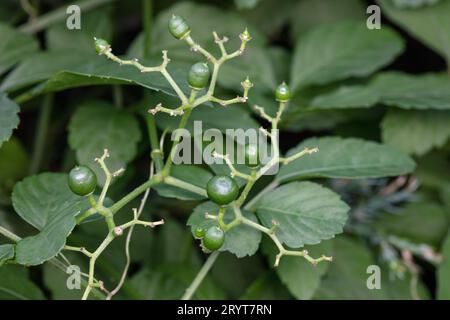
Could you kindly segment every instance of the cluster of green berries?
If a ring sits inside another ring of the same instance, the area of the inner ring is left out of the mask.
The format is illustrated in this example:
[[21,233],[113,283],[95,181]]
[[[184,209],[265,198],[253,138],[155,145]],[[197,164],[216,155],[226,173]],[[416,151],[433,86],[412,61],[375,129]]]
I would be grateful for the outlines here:
[[[239,186],[233,178],[225,175],[218,175],[209,180],[206,187],[208,198],[219,206],[225,206],[236,200],[239,194]],[[94,191],[97,183],[97,179],[94,172],[89,168],[85,166],[77,166],[69,174],[69,188],[76,194],[82,196],[91,195]],[[203,247],[210,251],[215,251],[221,248],[225,240],[225,233],[219,226],[214,226],[207,229],[199,227],[195,230],[194,234],[197,239],[201,239]],[[210,70],[207,63],[199,62],[190,67],[187,78],[189,86],[194,90],[201,90],[207,86],[210,78]],[[168,24],[168,28],[170,32],[176,39],[181,40],[189,36],[190,28],[184,19],[174,14],[170,19]],[[244,154],[245,164],[252,169],[256,168],[260,165],[259,150],[257,144],[246,144],[244,147]],[[283,103],[288,101],[291,96],[291,92],[287,84],[283,82],[276,88],[275,95],[276,100]],[[95,47],[98,54],[103,54],[110,49],[109,43],[102,39],[95,39]],[[248,78],[244,84],[250,87]]]

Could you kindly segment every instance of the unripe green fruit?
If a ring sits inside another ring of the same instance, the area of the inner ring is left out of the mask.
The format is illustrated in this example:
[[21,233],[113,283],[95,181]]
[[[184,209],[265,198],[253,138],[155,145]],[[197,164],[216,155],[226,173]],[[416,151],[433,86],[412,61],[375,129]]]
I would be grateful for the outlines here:
[[210,251],[215,251],[221,248],[225,240],[225,234],[223,230],[216,226],[215,226],[208,229],[203,239],[203,246]]
[[210,71],[208,65],[204,63],[199,62],[199,63],[194,64],[191,68],[188,74],[188,82],[190,87],[194,89],[198,90],[202,89],[207,86],[210,76]]
[[204,238],[206,232],[204,228],[200,227],[197,227],[195,230],[194,235],[195,233],[195,238],[200,239]]
[[73,193],[81,196],[85,196],[91,194],[95,190],[97,183],[97,179],[95,174],[89,167],[85,166],[77,166],[71,170],[69,174],[68,181],[69,186]]
[[251,168],[255,168],[259,166],[260,165],[259,150],[258,145],[256,144],[246,144],[244,148],[245,165]]
[[239,188],[235,180],[228,176],[222,175],[220,176],[215,176],[208,181],[207,186],[207,194],[210,200],[214,202],[219,205],[225,205],[230,203],[236,199],[239,192]]
[[176,15],[172,15],[171,19],[169,20],[168,27],[171,34],[177,39],[183,39],[190,31],[190,29],[188,25],[185,20],[181,17]]
[[291,97],[291,93],[290,89],[286,83],[284,82],[278,86],[275,93],[275,97],[277,101],[282,102],[287,102],[290,98]]
[[106,40],[99,38],[94,38],[96,52],[99,54],[103,54],[106,50],[108,50],[110,46],[108,42]]

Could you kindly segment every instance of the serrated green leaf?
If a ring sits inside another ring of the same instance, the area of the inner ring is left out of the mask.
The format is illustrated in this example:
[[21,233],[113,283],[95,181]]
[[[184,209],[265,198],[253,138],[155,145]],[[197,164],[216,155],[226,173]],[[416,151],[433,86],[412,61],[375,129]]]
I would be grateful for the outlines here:
[[425,243],[437,247],[445,236],[449,227],[448,218],[444,209],[440,206],[434,203],[421,202],[417,203],[412,202],[394,214],[387,213],[380,215],[379,219],[376,221],[375,225],[383,234],[394,235],[411,241],[416,244]]
[[[127,84],[138,85],[156,91],[162,91],[171,96],[176,94],[160,73],[142,73],[137,69],[131,66],[121,66],[116,63],[96,54],[88,54],[71,51],[58,51],[56,52],[48,52],[32,55],[26,59],[12,72],[7,76],[0,86],[0,90],[11,92],[34,84],[38,84],[20,96],[24,101],[48,92],[54,92],[66,89],[91,85]],[[191,64],[182,63],[173,61],[168,65],[168,69],[174,79],[185,92],[190,92],[186,79],[186,74]],[[141,60],[142,65],[153,66],[159,66],[162,61],[160,54],[151,60]]]
[[2,39],[0,46],[0,74],[1,74],[29,55],[37,51],[38,49],[38,44],[36,40],[31,36],[18,31],[9,26],[5,24],[0,23],[0,39]]
[[[258,250],[261,239],[261,232],[246,225],[240,225],[228,231],[225,236],[225,241],[223,245],[220,249],[220,251],[228,251],[234,254],[239,258],[249,255],[253,255]],[[191,227],[192,234],[194,235],[196,227],[201,227],[207,229],[210,227],[218,225],[216,221],[209,219],[205,219],[205,213],[207,212],[211,214],[217,214],[219,207],[215,204],[211,202],[205,202],[196,207],[187,222],[187,225]],[[231,222],[234,217],[234,214],[231,208],[227,208],[224,219],[226,223]],[[244,211],[244,216],[256,222],[257,220],[254,214]]]
[[9,99],[5,93],[0,92],[0,147],[2,146],[3,142],[7,141],[11,137],[13,130],[17,128],[20,120],[18,116],[18,113],[20,110],[19,106],[16,103]]
[[357,85],[355,86],[342,86],[337,89],[327,93],[314,97],[309,104],[307,110],[334,109],[370,108],[377,103],[379,99],[379,95],[375,91],[368,87]]
[[72,117],[69,126],[69,144],[76,152],[77,159],[80,164],[87,165],[97,173],[99,183],[104,183],[104,174],[94,159],[103,155],[103,149],[108,149],[110,156],[106,161],[111,172],[124,168],[135,156],[137,152],[137,144],[141,138],[141,134],[137,120],[129,113],[123,110],[117,109],[105,102],[97,101],[93,101],[84,104],[79,107]]
[[334,24],[321,26],[310,31],[299,40],[294,53],[291,75],[291,85],[293,91],[311,85],[321,85],[351,77],[364,77],[393,61],[403,50],[403,41],[395,32],[386,27],[379,30],[369,30],[364,22],[342,22]]
[[258,202],[257,210],[257,214],[263,225],[270,228],[274,220],[279,223],[275,233],[280,241],[293,248],[298,248],[308,244],[317,244],[324,240],[332,238],[343,231],[343,227],[347,219],[347,214],[350,209],[347,204],[340,200],[340,196],[330,190],[312,182],[293,182],[277,188]]
[[426,110],[422,111],[412,110],[408,111],[398,110],[390,110],[384,118],[381,124],[383,142],[409,154],[423,155],[435,147],[440,148],[447,142],[450,137],[450,111]]
[[[281,280],[289,290],[294,297],[301,300],[311,299],[320,285],[323,276],[327,271],[330,265],[329,261],[320,263],[316,266],[314,266],[303,258],[299,257],[285,256],[280,261],[279,266],[275,269]],[[332,241],[324,241],[317,245],[311,246],[304,246],[311,256],[315,257],[319,257],[322,255],[332,256]],[[278,252],[274,244],[269,241],[263,241],[262,249],[268,257],[271,264],[275,261],[275,257]]]
[[441,252],[443,260],[439,266],[438,271],[437,298],[441,300],[450,300],[450,236],[447,237],[442,247]]
[[27,265],[38,265],[54,257],[64,246],[68,237],[76,225],[75,216],[84,210],[87,204],[85,198],[74,195],[70,190],[67,183],[67,175],[58,173],[45,173],[28,177],[15,185],[12,195],[12,200],[14,208],[17,213],[21,218],[40,231],[38,234],[24,238],[17,243],[16,250],[15,261],[20,264]]
[[0,245],[0,267],[8,261],[14,258],[14,245],[10,244],[3,244],[5,245]]
[[450,59],[450,19],[447,18],[450,16],[450,1],[442,1],[435,5],[413,10],[404,10],[400,8],[396,8],[390,0],[378,0],[384,14],[386,14],[388,18],[399,25],[412,35],[444,57],[449,63]]
[[379,95],[379,102],[386,105],[406,109],[429,109],[446,110],[450,109],[450,80],[448,76],[444,74],[409,75],[400,72],[387,72],[377,75],[369,85],[369,89],[375,92]]
[[156,185],[155,188],[160,196],[171,198],[176,198],[182,200],[201,200],[206,198],[206,190],[206,185],[212,176],[212,173],[200,167],[192,165],[184,165],[180,165],[172,166],[170,175],[175,178],[184,182],[186,182],[203,189],[205,193],[204,196],[180,188],[165,184]]
[[344,139],[339,137],[326,137],[322,138],[310,138],[289,151],[286,155],[291,155],[302,150],[306,147],[310,148],[319,147],[319,152],[305,156],[286,165],[281,167],[276,179],[281,182],[297,179],[311,178],[316,177],[356,179],[357,178],[373,178],[387,176],[395,176],[408,173],[414,170],[415,164],[411,158],[404,154],[388,146],[373,142],[360,139],[348,138]]
[[0,268],[0,300],[41,300],[45,299],[44,295],[37,285],[32,282],[29,278],[27,269],[20,266],[8,265]]

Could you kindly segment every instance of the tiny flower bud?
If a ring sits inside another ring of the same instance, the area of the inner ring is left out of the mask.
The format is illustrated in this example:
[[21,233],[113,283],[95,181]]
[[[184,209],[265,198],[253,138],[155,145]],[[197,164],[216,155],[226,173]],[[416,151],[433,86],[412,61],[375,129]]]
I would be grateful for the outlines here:
[[278,86],[275,93],[275,97],[277,101],[282,102],[286,102],[290,99],[291,95],[291,93],[290,89],[284,81],[283,83]]
[[172,15],[171,19],[169,21],[168,27],[170,32],[175,38],[180,40],[184,38],[190,33],[190,29],[188,25],[185,20],[181,17],[180,16]]
[[241,81],[241,86],[245,89],[243,90],[248,90],[253,87],[253,83],[249,80],[249,77],[247,77],[242,83]]
[[239,34],[240,39],[244,42],[247,42],[251,40],[252,39],[249,32],[248,31],[247,27],[242,34],[241,32],[240,36]]
[[114,230],[114,234],[117,236],[121,236],[123,233],[123,229],[120,227],[115,227]]
[[96,52],[100,55],[104,54],[106,51],[110,49],[110,45],[109,44],[106,40],[99,38],[94,38],[94,40]]

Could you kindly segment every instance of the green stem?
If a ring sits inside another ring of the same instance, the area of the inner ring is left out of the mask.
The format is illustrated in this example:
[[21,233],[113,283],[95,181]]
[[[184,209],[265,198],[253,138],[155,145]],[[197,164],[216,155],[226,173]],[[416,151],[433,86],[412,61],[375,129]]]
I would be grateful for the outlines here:
[[21,238],[12,232],[1,226],[0,227],[0,234],[1,234],[7,238],[15,242],[17,242],[21,240]]
[[113,100],[116,107],[116,108],[121,109],[123,106],[123,94],[122,87],[119,85],[114,85],[112,86],[113,94]]
[[[143,15],[142,17],[144,29],[144,58],[148,59],[151,55],[152,37],[153,11],[153,4],[152,0],[143,0]],[[152,151],[156,151],[151,154],[151,158],[154,160],[156,172],[161,172],[163,165],[163,161],[162,154],[158,150],[160,149],[158,136],[155,119],[155,115],[149,114],[146,117],[146,123]],[[150,95],[150,93],[146,91],[144,98],[146,101]]]
[[[64,21],[67,17],[67,6],[63,6],[59,8],[45,14],[19,27],[21,31],[29,34],[33,34],[45,29],[50,26],[59,22]],[[112,2],[117,0],[86,0],[72,3],[80,7],[80,11],[84,14],[89,11],[99,6]]]
[[205,189],[198,187],[194,185],[178,179],[170,176],[164,179],[164,183],[183,189],[202,196],[207,198],[207,194],[205,190]]
[[178,129],[176,132],[171,150],[169,157],[166,161],[163,171],[163,176],[168,176],[169,174],[172,163],[172,160],[175,155],[177,151],[177,146],[179,142],[181,139],[181,129],[183,129],[186,125],[189,117],[191,113],[191,108],[187,108],[184,113],[178,127]]
[[218,257],[220,252],[216,251],[212,253],[211,253],[207,260],[199,272],[196,276],[194,280],[191,284],[186,290],[185,294],[182,296],[181,300],[190,300],[197,289],[202,282],[203,280]]
[[124,197],[109,208],[112,213],[114,214],[122,208],[127,204],[149,188],[161,182],[162,180],[160,176],[159,175],[155,175],[150,179],[136,188]]
[[143,0],[143,15],[142,20],[143,18],[144,34],[144,58],[149,58],[151,55],[152,34],[153,12],[153,1],[151,0]]
[[30,175],[36,174],[39,170],[41,166],[43,156],[46,144],[46,140],[52,111],[54,98],[53,94],[49,94],[44,97],[42,107],[41,105],[37,127],[37,131],[35,137],[33,151],[30,168]]
[[244,209],[249,210],[253,210],[254,205],[259,201],[261,197],[262,197],[267,193],[271,191],[276,188],[279,184],[276,180],[269,184],[247,203],[244,207]]

